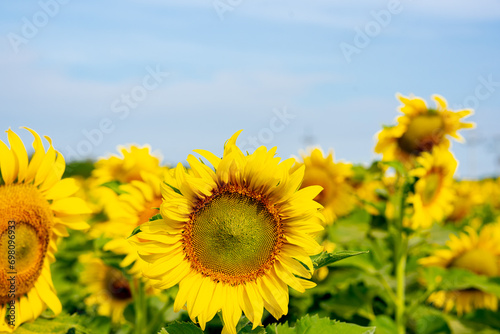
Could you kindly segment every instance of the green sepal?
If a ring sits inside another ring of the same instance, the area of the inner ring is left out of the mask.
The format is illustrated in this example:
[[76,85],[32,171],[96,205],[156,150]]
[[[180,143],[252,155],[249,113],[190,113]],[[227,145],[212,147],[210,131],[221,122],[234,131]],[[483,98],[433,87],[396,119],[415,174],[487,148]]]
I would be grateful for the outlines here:
[[320,268],[350,257],[359,255],[369,253],[369,251],[341,251],[332,253],[324,252],[317,255],[311,257],[315,270]]
[[179,189],[175,187],[164,181],[164,183],[168,186],[178,194],[182,196],[183,196],[183,195]]
[[130,238],[135,235],[141,232],[141,226],[137,226],[136,229],[135,227],[131,234],[128,238]]

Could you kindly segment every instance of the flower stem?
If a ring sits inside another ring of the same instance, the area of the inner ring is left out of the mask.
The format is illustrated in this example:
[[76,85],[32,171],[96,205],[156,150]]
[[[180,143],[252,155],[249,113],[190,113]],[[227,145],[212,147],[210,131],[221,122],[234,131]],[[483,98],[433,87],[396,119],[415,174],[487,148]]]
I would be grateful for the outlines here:
[[155,316],[153,320],[148,327],[148,333],[153,333],[158,331],[158,328],[156,327],[159,327],[163,319],[165,313],[167,309],[171,304],[170,305],[169,301],[166,301],[161,309]]
[[395,317],[398,334],[406,334],[405,296],[406,280],[406,265],[408,249],[408,238],[405,231],[403,229],[403,221],[405,212],[407,179],[404,175],[401,175],[403,182],[398,182],[400,186],[397,196],[395,206],[395,216],[393,234],[394,246],[395,250],[394,257],[395,264],[396,288],[396,312]]
[[396,267],[396,279],[397,283],[396,292],[397,299],[396,308],[396,322],[397,326],[398,334],[406,334],[405,317],[405,284],[406,286],[405,277],[406,271],[407,249],[407,238],[403,233],[401,236],[401,240],[399,244],[399,252],[398,259]]
[[143,334],[146,328],[147,311],[147,307],[144,288],[144,284],[139,280],[134,280],[133,284],[132,284],[134,295],[135,320],[135,334]]

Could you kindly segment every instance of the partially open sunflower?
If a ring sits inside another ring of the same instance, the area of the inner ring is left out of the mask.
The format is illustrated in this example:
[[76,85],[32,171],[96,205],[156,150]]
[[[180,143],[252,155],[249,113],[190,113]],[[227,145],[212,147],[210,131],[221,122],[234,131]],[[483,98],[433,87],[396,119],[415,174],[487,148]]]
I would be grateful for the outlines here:
[[[49,265],[55,260],[56,238],[68,235],[66,228],[81,230],[88,228],[83,216],[91,211],[83,200],[72,196],[79,188],[72,178],[61,179],[65,168],[65,161],[62,155],[53,148],[51,138],[45,137],[49,144],[49,149],[45,151],[41,138],[35,131],[26,128],[34,137],[34,153],[30,160],[23,143],[17,134],[11,130],[7,130],[10,148],[0,140],[0,166],[2,178],[0,182],[0,331],[12,331],[23,323],[37,318],[47,306],[56,314],[60,313],[61,305],[54,288]],[[5,315],[14,315],[15,321],[9,322],[12,318]]]
[[192,320],[198,320],[202,328],[221,309],[224,323],[223,333],[236,333],[236,325],[243,311],[253,324],[254,328],[261,325],[264,307],[277,319],[288,312],[288,286],[302,292],[316,285],[309,280],[314,269],[309,256],[320,252],[323,248],[314,240],[314,235],[322,229],[319,210],[322,206],[313,200],[322,191],[320,186],[312,186],[299,190],[304,174],[303,167],[290,174],[294,159],[289,159],[282,162],[275,155],[276,148],[269,150],[262,146],[251,154],[245,156],[235,144],[238,132],[226,142],[222,159],[205,150],[196,151],[211,163],[214,170],[190,154],[187,160],[191,169],[189,173],[180,163],[162,186],[163,202],[160,209],[163,219],[152,221],[141,225],[140,232],[132,238],[137,246],[141,257],[151,264],[144,272],[145,276],[157,281],[156,286],[165,289],[179,283],[179,290],[174,305],[174,310],[178,311],[185,306]]

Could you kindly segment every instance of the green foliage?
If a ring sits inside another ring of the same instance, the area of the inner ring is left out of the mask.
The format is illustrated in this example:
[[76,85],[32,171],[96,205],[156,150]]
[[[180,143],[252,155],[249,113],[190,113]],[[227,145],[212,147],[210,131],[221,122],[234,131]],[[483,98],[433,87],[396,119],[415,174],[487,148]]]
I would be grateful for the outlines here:
[[73,161],[66,164],[66,167],[62,178],[79,176],[84,178],[88,178],[92,175],[91,174],[94,169],[94,165],[93,161],[89,160],[86,160],[82,161]]
[[338,322],[325,318],[321,318],[317,315],[310,316],[306,315],[295,323],[296,324],[292,327],[287,324],[273,324],[266,327],[266,334],[307,334],[311,333],[318,334],[369,334],[375,333],[375,327],[362,327],[357,325]]
[[202,334],[203,332],[200,328],[192,323],[184,322],[177,322],[177,321],[170,324],[164,328],[163,327],[159,333],[160,334]]
[[81,324],[82,320],[76,315],[69,316],[69,315],[63,313],[56,317],[51,319],[42,318],[42,317],[37,318],[34,322],[24,324],[18,328],[15,332],[17,334],[35,334],[33,333],[42,334],[97,334],[97,332],[92,331]]
[[500,277],[489,277],[481,275],[477,275],[469,271],[458,268],[454,268],[446,269],[438,267],[430,267],[423,270],[425,280],[432,286],[434,290],[445,290],[449,291],[458,290],[476,289],[490,293],[500,297]]

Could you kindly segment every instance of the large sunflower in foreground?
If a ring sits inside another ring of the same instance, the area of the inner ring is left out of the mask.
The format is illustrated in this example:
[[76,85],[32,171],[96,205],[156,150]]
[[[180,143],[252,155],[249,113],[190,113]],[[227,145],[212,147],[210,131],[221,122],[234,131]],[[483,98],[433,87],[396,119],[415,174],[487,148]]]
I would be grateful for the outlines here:
[[54,288],[49,265],[55,260],[56,244],[57,238],[68,235],[66,228],[79,229],[89,228],[82,215],[89,214],[90,210],[83,200],[72,196],[79,189],[72,178],[61,179],[65,168],[65,161],[62,155],[53,148],[51,138],[45,137],[49,144],[49,148],[46,152],[41,139],[35,131],[26,128],[34,137],[34,153],[30,160],[23,143],[17,134],[7,129],[10,150],[4,142],[0,140],[0,167],[1,171],[0,192],[0,331],[12,331],[21,324],[35,319],[48,307],[56,314],[61,313],[61,305]]
[[236,333],[236,325],[243,311],[255,327],[261,324],[264,307],[277,319],[288,312],[288,285],[301,292],[316,285],[306,279],[312,276],[313,267],[309,256],[320,252],[322,248],[313,237],[322,229],[319,210],[322,206],[313,200],[322,189],[318,185],[298,190],[304,176],[304,167],[290,173],[294,160],[290,159],[281,162],[275,155],[276,148],[269,150],[262,146],[252,154],[244,155],[235,144],[239,132],[227,140],[222,159],[205,150],[196,151],[211,163],[215,171],[190,154],[187,160],[191,168],[189,174],[180,163],[167,177],[162,187],[163,201],[160,210],[163,219],[152,221],[141,225],[140,232],[132,238],[137,246],[141,257],[151,263],[143,275],[157,281],[156,287],[166,289],[179,283],[179,290],[174,305],[174,310],[178,311],[186,305],[189,315],[193,321],[198,320],[202,328],[221,309],[224,322],[223,333]]
[[[479,275],[484,275],[489,277],[500,276],[500,237],[499,239],[500,227],[497,223],[484,226],[479,234],[472,228],[466,227],[466,233],[461,233],[458,237],[454,235],[450,235],[450,240],[446,242],[447,248],[438,250],[431,256],[421,259],[419,263],[425,266],[436,266],[444,268],[459,268],[467,270]],[[470,312],[476,309],[484,308],[496,311],[498,307],[498,298],[493,294],[476,289],[466,289],[468,290],[446,291],[440,291],[434,292],[427,300],[439,308],[443,308],[447,312],[451,311],[454,306],[456,311],[459,315]]]
[[411,170],[410,174],[419,178],[415,185],[415,189],[413,194],[409,195],[408,201],[413,204],[413,215],[409,222],[412,229],[423,228],[428,228],[436,221],[441,222],[453,209],[452,202],[455,195],[453,187],[453,176],[457,167],[457,162],[450,151],[436,146],[431,153],[424,152],[417,160],[419,167]]
[[457,111],[453,111],[449,110],[445,99],[438,95],[433,95],[433,99],[436,101],[437,109],[428,108],[424,100],[418,97],[405,97],[398,94],[397,97],[403,104],[399,109],[404,115],[397,117],[397,125],[386,127],[377,134],[378,139],[374,152],[383,154],[383,160],[388,161],[401,161],[408,167],[412,167],[414,162],[415,157],[419,156],[422,152],[430,152],[434,146],[438,146],[448,148],[450,143],[448,137],[452,137],[459,141],[463,141],[463,139],[458,133],[459,129],[469,128],[473,128],[475,123],[465,123],[460,120],[470,115],[474,112],[468,109]]
[[333,153],[331,150],[326,158],[320,148],[311,149],[308,154],[302,153],[303,162],[297,161],[292,170],[293,172],[305,165],[305,172],[302,187],[307,187],[313,185],[319,185],[324,189],[316,196],[315,200],[324,206],[323,213],[326,223],[332,223],[338,216],[342,216],[350,212],[354,207],[356,203],[356,199],[353,188],[346,180],[353,175],[351,164],[340,162],[334,162]]

